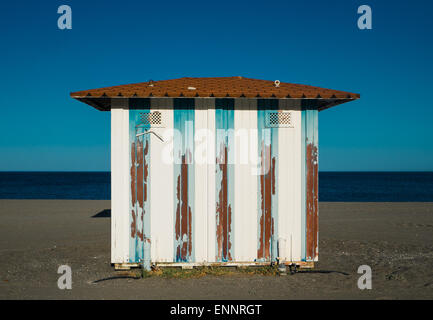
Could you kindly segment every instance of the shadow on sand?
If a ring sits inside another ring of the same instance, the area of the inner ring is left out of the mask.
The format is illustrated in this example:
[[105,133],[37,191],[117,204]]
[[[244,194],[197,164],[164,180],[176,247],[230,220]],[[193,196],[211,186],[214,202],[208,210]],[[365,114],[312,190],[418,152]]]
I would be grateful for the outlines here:
[[92,218],[110,218],[111,216],[111,209],[105,209],[101,211],[92,216]]

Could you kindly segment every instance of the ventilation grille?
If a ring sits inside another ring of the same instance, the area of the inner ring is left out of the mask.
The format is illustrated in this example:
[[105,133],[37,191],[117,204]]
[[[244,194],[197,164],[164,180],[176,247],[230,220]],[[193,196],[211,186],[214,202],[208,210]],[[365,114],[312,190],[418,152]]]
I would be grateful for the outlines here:
[[163,125],[162,116],[161,112],[157,111],[153,111],[155,112],[150,112],[140,113],[141,126],[142,125],[147,126],[160,127]]
[[276,128],[280,127],[293,128],[292,117],[292,116],[291,112],[283,111],[279,111],[281,112],[270,112],[267,114],[266,125],[267,127]]

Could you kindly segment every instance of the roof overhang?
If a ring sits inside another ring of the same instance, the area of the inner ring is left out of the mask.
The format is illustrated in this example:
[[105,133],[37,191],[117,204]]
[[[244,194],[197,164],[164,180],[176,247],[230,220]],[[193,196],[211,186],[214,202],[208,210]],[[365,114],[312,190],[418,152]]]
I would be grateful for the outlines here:
[[[288,100],[297,101],[301,102],[300,105],[304,105],[304,109],[316,109],[322,111],[335,106],[345,103],[358,100],[354,98],[346,99],[328,99],[290,98],[268,98],[266,99]],[[75,99],[91,106],[100,111],[111,111],[113,99],[140,99],[138,98],[108,97],[77,97],[71,96]],[[237,99],[256,100],[260,98],[218,98],[221,99]],[[148,98],[151,99],[172,99],[174,98],[162,97]],[[217,99],[215,98],[204,98],[200,97],[194,99]],[[189,97],[184,99],[190,99]]]
[[301,101],[301,106],[313,109],[324,110],[328,108],[361,98],[359,94],[348,92],[305,85],[274,81],[253,79],[242,77],[193,78],[185,77],[185,78],[137,83],[73,92],[72,97],[102,111],[110,111],[113,99],[181,99],[185,98],[204,99],[216,98],[221,99],[273,99]]

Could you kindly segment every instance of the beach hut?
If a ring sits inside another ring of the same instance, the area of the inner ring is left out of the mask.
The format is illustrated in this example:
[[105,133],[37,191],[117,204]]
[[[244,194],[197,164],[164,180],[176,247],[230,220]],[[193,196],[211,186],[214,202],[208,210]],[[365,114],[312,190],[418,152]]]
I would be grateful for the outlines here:
[[213,78],[183,78],[159,81],[154,81],[73,92],[72,97],[102,111],[111,111],[111,261],[118,269],[141,265],[148,270],[152,265],[192,267],[200,265],[222,265],[227,266],[260,265],[275,263],[312,267],[318,258],[318,112],[337,105],[358,99],[358,94],[303,85],[253,79],[237,76]]

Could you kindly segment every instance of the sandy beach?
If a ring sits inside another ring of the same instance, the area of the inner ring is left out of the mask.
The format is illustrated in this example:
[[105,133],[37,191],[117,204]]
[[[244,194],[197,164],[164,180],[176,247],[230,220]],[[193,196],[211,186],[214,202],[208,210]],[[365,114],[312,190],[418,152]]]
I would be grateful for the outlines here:
[[[114,276],[116,272],[110,264],[110,201],[60,200],[0,200],[0,299],[335,299],[433,299],[433,203],[320,203],[320,237],[319,262],[314,269],[320,271],[337,271],[347,273],[301,273],[285,276],[254,276],[244,275],[182,279],[167,279],[155,277],[140,279],[117,279],[98,282],[94,281]],[[73,290],[60,290],[57,286],[57,267],[64,264],[72,267]],[[359,290],[357,286],[357,268],[365,264],[371,266],[373,275],[372,290]]]

